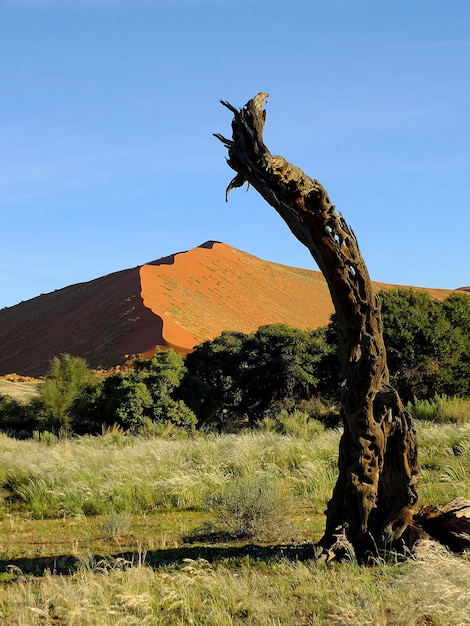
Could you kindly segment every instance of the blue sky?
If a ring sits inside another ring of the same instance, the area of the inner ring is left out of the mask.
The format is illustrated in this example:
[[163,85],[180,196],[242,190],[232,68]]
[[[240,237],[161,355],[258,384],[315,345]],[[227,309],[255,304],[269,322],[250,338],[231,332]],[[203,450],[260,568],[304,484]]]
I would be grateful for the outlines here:
[[218,103],[223,98],[239,108],[259,91],[269,92],[265,141],[272,154],[280,154],[322,183],[355,232],[373,280],[409,285],[454,288],[470,284],[469,244],[470,170],[470,2],[466,0],[21,0],[0,0],[0,213],[0,309],[73,283],[85,281],[194,247],[210,239],[222,241],[260,257],[288,265],[317,269],[307,250],[293,236],[276,213],[254,191],[234,190],[227,205],[223,193],[233,173],[225,164],[225,149],[212,135],[215,131],[230,136],[231,114]]

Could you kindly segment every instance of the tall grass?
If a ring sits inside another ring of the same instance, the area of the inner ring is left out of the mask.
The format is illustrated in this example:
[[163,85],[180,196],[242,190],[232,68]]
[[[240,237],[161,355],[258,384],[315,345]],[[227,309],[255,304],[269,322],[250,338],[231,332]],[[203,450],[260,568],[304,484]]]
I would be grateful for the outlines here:
[[[167,440],[155,438],[125,437],[84,437],[76,440],[40,441],[15,441],[0,435],[0,485],[3,496],[0,501],[0,512],[24,511],[36,518],[119,513],[137,513],[156,509],[205,507],[209,498],[220,492],[224,492],[230,482],[263,474],[274,481],[283,481],[285,489],[311,496],[317,488],[322,493],[331,491],[334,479],[331,467],[335,464],[338,434],[329,431],[313,442],[271,433],[249,433],[240,435],[204,436],[188,440]],[[315,472],[310,471],[315,465]]]
[[407,407],[415,419],[423,421],[431,421],[441,423],[470,423],[470,398],[450,397],[446,395],[440,395],[436,394],[433,398],[421,400],[414,398],[413,402],[408,403]]
[[[217,626],[249,624],[253,626],[289,625],[378,626],[470,626],[470,557],[454,557],[435,544],[427,542],[408,563],[384,564],[363,568],[354,563],[318,565],[313,562],[292,562],[287,560],[257,561],[250,559],[207,561],[187,561],[182,565],[153,570],[140,562],[129,568],[120,560],[109,570],[84,559],[82,568],[70,577],[47,576],[33,584],[23,581],[0,585],[0,622],[10,624],[132,625],[148,624]],[[335,479],[339,432],[316,427],[316,436],[306,439],[292,433],[304,422],[286,421],[291,433],[263,432],[214,436],[197,436],[188,440],[130,437],[116,431],[97,438],[87,437],[74,440],[14,440],[0,434],[0,513],[15,519],[15,512],[40,517],[105,514],[101,532],[113,537],[126,530],[132,515],[156,509],[200,508],[214,515],[214,522],[241,536],[258,535],[259,525],[268,527],[270,518],[280,526],[292,507],[309,506],[311,511],[321,513],[331,494]],[[419,489],[421,504],[443,504],[458,495],[470,498],[470,422],[440,423],[426,421],[417,423],[422,473]],[[287,504],[286,509],[272,507]]]
[[470,423],[456,424],[449,423],[419,422],[417,426],[421,472],[418,490],[421,504],[443,504],[459,496],[470,498]]
[[5,623],[26,626],[41,624],[73,624],[77,626],[146,625],[166,625],[228,626],[246,624],[254,626],[304,626],[311,623],[320,626],[464,626],[470,624],[470,562],[468,558],[453,556],[434,544],[423,545],[413,562],[364,568],[352,563],[319,566],[312,562],[233,560],[224,560],[211,564],[204,560],[186,561],[183,565],[153,570],[143,565],[125,569],[120,562],[110,572],[99,567],[95,570],[85,563],[82,570],[70,577],[46,577],[34,585],[21,582],[0,587],[0,610]]
[[[262,479],[295,500],[308,501],[313,513],[321,513],[330,496],[336,479],[339,432],[316,426],[317,434],[313,439],[270,432],[249,432],[237,435],[201,436],[186,440],[137,437],[127,437],[118,432],[101,437],[85,437],[73,440],[41,441],[17,441],[0,434],[0,514],[24,512],[35,518],[92,515],[131,514],[172,508],[206,510],[209,502],[229,492],[232,484]],[[459,495],[470,498],[470,423],[453,424],[449,423],[417,422],[422,472],[419,490],[422,503],[442,504]]]

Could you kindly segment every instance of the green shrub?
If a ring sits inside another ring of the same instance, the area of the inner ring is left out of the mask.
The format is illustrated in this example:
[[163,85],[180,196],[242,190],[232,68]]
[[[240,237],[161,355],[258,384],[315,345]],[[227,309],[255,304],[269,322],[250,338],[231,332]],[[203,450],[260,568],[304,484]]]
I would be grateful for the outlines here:
[[96,387],[87,387],[76,401],[72,411],[72,426],[74,431],[80,434],[98,434],[102,429],[116,425],[124,430],[136,433],[145,431],[150,432],[149,421],[165,425],[171,423],[181,428],[191,429],[197,422],[194,412],[180,399],[173,395],[186,370],[182,358],[171,349],[167,350],[158,350],[155,356],[150,359],[135,362],[135,370],[126,375],[118,374],[107,377]]
[[170,421],[165,421],[157,422],[147,417],[144,417],[142,426],[139,430],[139,435],[146,437],[157,437],[165,439],[179,438],[180,439],[187,439],[190,435],[187,429],[181,427]]
[[46,445],[51,445],[57,442],[57,436],[49,431],[39,431],[35,430],[37,431],[33,431],[33,437],[34,441],[40,442]]
[[311,419],[309,414],[303,411],[297,410],[290,412],[286,410],[282,410],[273,417],[266,417],[258,423],[260,428],[268,432],[275,432],[284,435],[289,435],[302,438],[308,440],[315,438],[324,431],[324,425],[315,419]]
[[442,395],[435,394],[433,398],[421,400],[415,397],[412,402],[408,403],[407,408],[415,419],[423,421],[429,421],[443,423],[451,422],[454,423],[470,423],[470,398],[450,397],[444,394]]
[[445,393],[453,395],[470,395],[470,297],[466,294],[453,294],[442,302],[432,299],[428,293],[411,289],[394,289],[380,292],[382,318],[384,327],[384,336],[392,382],[396,385],[403,399],[411,402],[414,396],[420,399],[428,398],[435,393]]
[[145,415],[146,410],[152,406],[152,398],[145,384],[125,376],[115,375],[106,379],[101,388],[101,404],[103,408],[103,418],[107,424],[117,424],[126,430],[137,431],[142,425],[142,421]]
[[214,512],[215,517],[214,528],[236,538],[250,538],[256,536],[266,536],[270,534],[284,522],[288,512],[285,498],[281,494],[279,484],[273,477],[266,474],[259,474],[242,477],[236,477],[229,481],[222,490],[208,498],[207,504]]
[[15,437],[24,439],[31,436],[33,430],[39,428],[41,411],[41,405],[38,399],[34,397],[27,405],[11,397],[0,394],[0,430]]
[[413,418],[422,421],[437,421],[438,415],[438,410],[436,404],[432,399],[430,400],[425,399],[421,400],[415,397],[412,402],[408,402],[407,407]]
[[75,402],[86,388],[94,383],[95,379],[92,373],[88,368],[84,359],[66,354],[54,357],[51,361],[46,378],[39,391],[39,401],[42,407],[43,419],[45,426],[60,431],[66,435],[70,434],[72,421],[71,410]]

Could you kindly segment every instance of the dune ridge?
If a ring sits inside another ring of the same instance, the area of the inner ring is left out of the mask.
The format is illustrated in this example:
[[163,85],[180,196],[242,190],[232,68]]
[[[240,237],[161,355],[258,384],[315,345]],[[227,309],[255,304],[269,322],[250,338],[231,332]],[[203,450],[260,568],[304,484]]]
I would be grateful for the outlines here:
[[[198,247],[150,262],[135,268],[119,271],[88,282],[72,285],[38,297],[0,311],[0,375],[15,373],[37,377],[44,375],[53,356],[66,353],[85,358],[91,367],[107,369],[121,364],[134,355],[150,356],[158,346],[172,347],[184,356],[199,342],[216,337],[225,329],[251,333],[263,324],[284,323],[301,328],[314,328],[328,323],[333,307],[326,282],[320,272],[296,268],[265,261],[221,242],[209,241]],[[453,290],[427,290],[433,297],[444,300]],[[374,282],[376,290],[398,286]]]

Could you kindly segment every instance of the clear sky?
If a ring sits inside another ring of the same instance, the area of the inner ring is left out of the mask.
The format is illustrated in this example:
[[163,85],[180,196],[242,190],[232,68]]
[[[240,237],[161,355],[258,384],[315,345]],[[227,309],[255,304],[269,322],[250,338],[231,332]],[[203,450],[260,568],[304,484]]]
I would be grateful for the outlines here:
[[218,103],[221,98],[240,108],[259,91],[269,92],[265,141],[272,154],[280,154],[320,181],[355,232],[372,279],[391,283],[447,288],[469,285],[470,131],[470,0],[0,0],[0,309],[73,283],[81,282],[191,248],[211,239],[225,242],[261,258],[293,266],[317,269],[307,250],[293,237],[278,215],[254,191],[234,190],[225,204],[224,191],[234,172],[225,163],[226,150],[211,133],[230,135],[231,113]]

